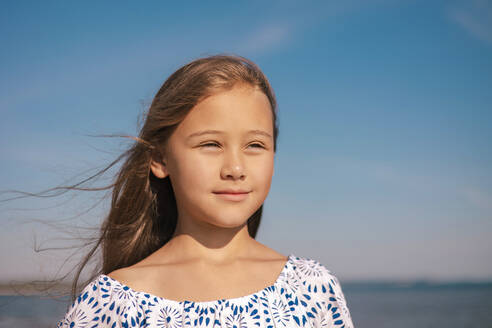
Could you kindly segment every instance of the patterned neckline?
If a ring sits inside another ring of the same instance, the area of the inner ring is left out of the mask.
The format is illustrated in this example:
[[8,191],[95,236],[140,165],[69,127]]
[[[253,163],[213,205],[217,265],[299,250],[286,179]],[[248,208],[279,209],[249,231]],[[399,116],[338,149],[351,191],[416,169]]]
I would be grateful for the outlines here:
[[158,296],[147,292],[134,290],[128,286],[104,274],[99,275],[105,281],[109,281],[113,285],[120,289],[122,289],[127,292],[129,291],[135,295],[141,295],[148,299],[150,298],[165,303],[172,304],[176,306],[181,306],[187,304],[206,307],[207,306],[218,304],[225,302],[239,303],[261,295],[269,290],[276,289],[282,281],[284,281],[286,274],[295,256],[294,254],[289,254],[285,263],[282,269],[274,283],[262,289],[250,294],[233,298],[226,298],[207,301],[197,301],[185,300],[181,301],[173,300]]

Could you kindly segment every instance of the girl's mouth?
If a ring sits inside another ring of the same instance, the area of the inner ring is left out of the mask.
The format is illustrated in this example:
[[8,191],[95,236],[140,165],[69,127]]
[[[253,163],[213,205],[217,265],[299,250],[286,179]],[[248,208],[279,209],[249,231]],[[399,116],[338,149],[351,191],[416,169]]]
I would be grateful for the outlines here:
[[217,192],[214,192],[218,197],[224,200],[233,201],[237,202],[246,199],[248,196],[249,192],[228,192],[221,191]]

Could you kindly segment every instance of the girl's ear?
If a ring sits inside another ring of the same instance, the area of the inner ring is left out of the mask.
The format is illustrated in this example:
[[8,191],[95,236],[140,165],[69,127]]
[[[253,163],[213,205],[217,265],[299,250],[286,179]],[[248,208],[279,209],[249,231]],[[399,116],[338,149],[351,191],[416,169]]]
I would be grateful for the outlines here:
[[151,160],[151,164],[150,167],[152,171],[153,174],[158,178],[165,178],[168,174],[167,170],[164,163],[155,161],[156,160]]

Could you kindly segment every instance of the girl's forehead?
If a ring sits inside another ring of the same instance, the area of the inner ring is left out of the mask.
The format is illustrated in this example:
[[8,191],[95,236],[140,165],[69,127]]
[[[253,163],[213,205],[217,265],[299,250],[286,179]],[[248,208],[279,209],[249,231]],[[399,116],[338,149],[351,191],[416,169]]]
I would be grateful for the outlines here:
[[192,108],[178,128],[184,134],[188,134],[207,129],[210,130],[219,130],[225,132],[235,133],[248,130],[261,129],[271,133],[273,117],[270,103],[267,97],[262,91],[250,87],[248,88],[235,88],[212,95],[200,102]]

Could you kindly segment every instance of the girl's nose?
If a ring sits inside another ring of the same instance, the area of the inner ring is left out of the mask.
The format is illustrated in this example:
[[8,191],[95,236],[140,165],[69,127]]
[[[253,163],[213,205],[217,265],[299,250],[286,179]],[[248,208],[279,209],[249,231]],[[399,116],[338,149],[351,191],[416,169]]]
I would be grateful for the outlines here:
[[244,176],[243,170],[241,166],[235,166],[231,168],[223,168],[222,173],[223,174],[221,174],[224,179],[229,179],[231,178],[235,180],[238,179],[244,179],[245,174]]
[[226,157],[221,170],[221,177],[224,179],[228,179],[233,178],[234,180],[239,179],[244,179],[245,175],[245,169],[239,155],[237,154],[230,154]]

